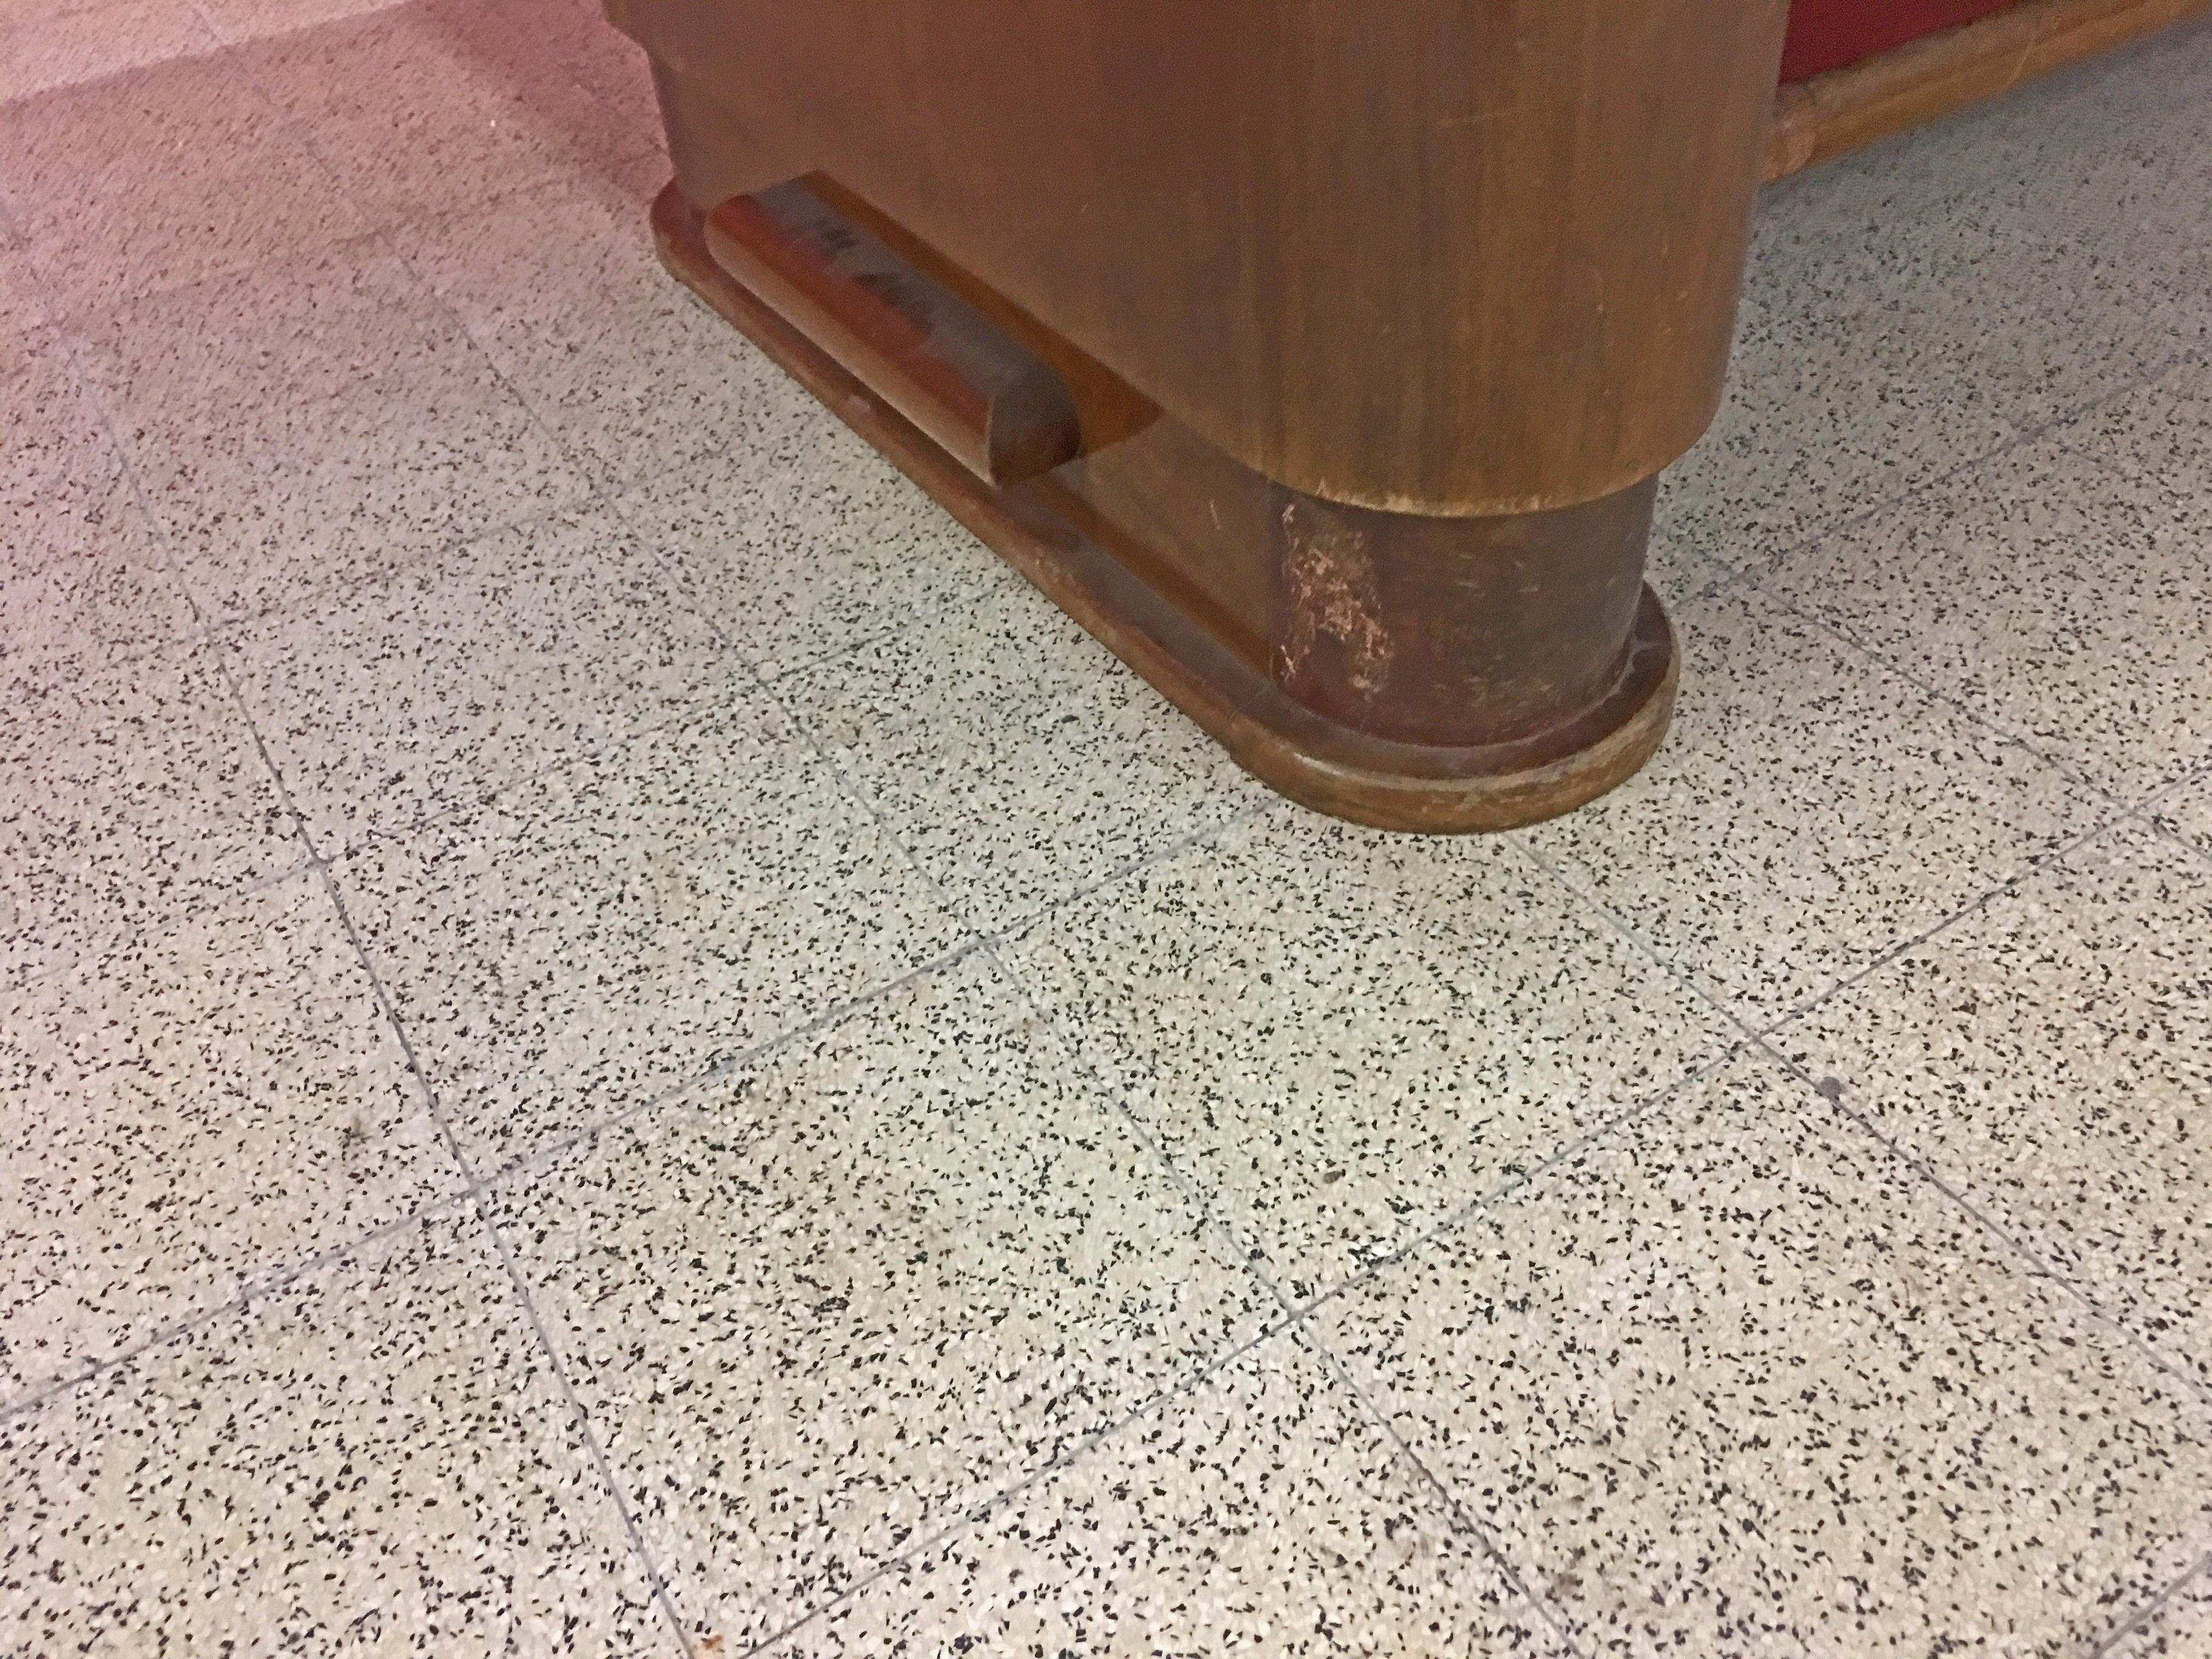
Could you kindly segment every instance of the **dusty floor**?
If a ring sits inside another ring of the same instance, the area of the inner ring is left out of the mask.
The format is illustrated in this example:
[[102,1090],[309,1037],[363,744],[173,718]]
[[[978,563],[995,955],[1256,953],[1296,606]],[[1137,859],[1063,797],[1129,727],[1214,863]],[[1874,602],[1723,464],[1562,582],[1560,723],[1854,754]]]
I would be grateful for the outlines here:
[[0,1603],[5,1655],[984,1653],[2208,1656],[2212,1633],[2212,27],[2188,27],[1767,194],[1727,409],[1667,488],[1655,571],[1688,645],[1680,715],[1660,760],[1599,806],[1518,836],[1438,843],[1359,834],[1279,805],[657,270],[641,216],[665,171],[639,59],[578,3],[0,0]]

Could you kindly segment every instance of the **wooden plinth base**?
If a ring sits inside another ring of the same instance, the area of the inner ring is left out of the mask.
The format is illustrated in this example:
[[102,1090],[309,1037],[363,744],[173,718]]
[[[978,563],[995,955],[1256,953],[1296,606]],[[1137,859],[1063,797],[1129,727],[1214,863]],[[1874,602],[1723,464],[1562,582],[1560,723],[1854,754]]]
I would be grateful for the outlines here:
[[699,211],[672,184],[654,204],[652,222],[664,264],[1224,747],[1244,769],[1288,798],[1322,812],[1382,829],[1427,832],[1499,830],[1540,821],[1585,804],[1635,773],[1658,747],[1671,716],[1679,665],[1674,637],[1656,596],[1643,586],[1631,635],[1607,689],[1570,720],[1517,741],[1458,747],[1394,741],[1352,729],[1294,701],[1273,678],[1082,530],[1056,505],[1066,494],[1038,485],[989,485],[720,268],[708,246]]
[[1929,123],[2028,81],[2212,9],[2212,0],[2020,0],[2020,3],[1848,65],[1780,88],[1765,173],[1769,181],[1905,130]]

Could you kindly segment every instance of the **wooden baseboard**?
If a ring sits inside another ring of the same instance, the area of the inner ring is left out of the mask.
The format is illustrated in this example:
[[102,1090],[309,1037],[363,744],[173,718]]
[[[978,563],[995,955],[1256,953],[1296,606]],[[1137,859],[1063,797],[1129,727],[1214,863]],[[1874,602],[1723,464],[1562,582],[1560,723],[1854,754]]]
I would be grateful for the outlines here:
[[2020,0],[2020,3],[1954,28],[1931,34],[1870,58],[1780,88],[1765,175],[1771,180],[2001,94],[2012,87],[2212,9],[2212,0]]

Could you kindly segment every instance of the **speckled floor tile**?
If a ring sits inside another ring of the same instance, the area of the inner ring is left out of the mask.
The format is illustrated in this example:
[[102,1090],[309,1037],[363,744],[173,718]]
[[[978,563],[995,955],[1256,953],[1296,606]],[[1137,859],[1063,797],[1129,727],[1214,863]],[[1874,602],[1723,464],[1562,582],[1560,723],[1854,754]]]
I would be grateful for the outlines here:
[[302,406],[374,388],[424,387],[480,379],[483,362],[456,320],[378,239],[372,236],[301,257],[164,292],[77,319],[70,331],[82,343],[87,375],[123,429],[160,428],[199,434],[229,424],[242,410]]
[[1939,922],[2100,822],[2108,806],[2044,761],[1947,706],[1757,591],[1729,588],[1675,611],[1685,654],[1681,695],[1668,744],[1644,771],[1589,808],[1525,833],[1522,843],[1622,920],[1741,1018],[1763,1027]]
[[[1855,175],[1889,205],[1923,204],[1947,216],[2002,227],[2007,258],[1992,273],[2013,287],[1986,314],[1997,349],[1988,354],[1993,369],[2026,363],[2075,364],[2062,389],[2100,396],[2173,350],[2201,348],[2212,322],[2203,304],[2202,258],[2212,242],[2201,208],[2212,100],[2212,38],[2201,18],[2083,62],[1930,127],[1893,137],[1842,162],[1837,176]],[[2120,337],[2114,325],[2134,315],[2133,337]],[[2110,352],[2100,373],[2096,352]]]
[[0,690],[12,701],[30,690],[100,670],[191,629],[196,621],[108,431],[97,401],[85,387],[69,342],[42,330],[12,353],[0,343],[0,550],[4,550],[4,571],[0,571]]
[[2201,300],[2208,235],[2185,171],[2203,151],[2206,53],[2178,31],[1812,169],[1763,191],[1728,395],[1711,434],[1668,477],[1659,521],[1731,563],[1755,564],[2155,371],[2179,352],[2203,348],[2212,319]]
[[0,981],[96,953],[167,915],[298,866],[306,854],[211,649],[198,646],[164,647],[98,675],[52,684],[0,709]]
[[614,1507],[479,1223],[438,1220],[370,1247],[0,1424],[0,1650],[13,1654],[277,1656],[311,1652],[498,1659],[678,1654]]
[[1273,800],[1188,720],[1024,583],[997,588],[978,605],[925,617],[906,632],[866,645],[833,663],[784,678],[776,690],[793,713],[834,755],[974,927],[990,933],[1008,927],[1131,863]]
[[1118,1115],[1089,1094],[981,955],[908,984],[856,1016],[568,1154],[498,1197],[495,1207],[568,1373],[637,1506],[641,1529],[696,1638],[738,1651],[849,1587],[860,1576],[1260,1332],[1274,1307]]
[[744,673],[741,664],[674,598],[660,567],[607,507],[597,507],[495,532],[477,541],[424,556],[398,574],[244,625],[228,641],[243,698],[319,850],[327,854],[457,806],[483,800],[507,783],[611,744],[693,707],[704,694]]
[[378,12],[253,41],[237,49],[241,71],[300,125],[346,195],[378,226],[410,214],[478,206],[490,191],[591,172],[635,150],[639,136],[599,99],[518,45],[519,20],[465,0],[413,0]]
[[273,404],[241,410],[222,426],[138,427],[129,434],[135,463],[155,509],[171,534],[185,584],[204,616],[229,618],[300,603],[307,595],[393,572],[441,546],[586,500],[592,487],[571,458],[489,368],[425,385],[374,386],[308,404]]
[[1495,1656],[1565,1653],[1554,1633],[1313,1353],[1286,1334],[1239,1358],[983,1520],[902,1562],[769,1651],[777,1659],[816,1656],[913,1656],[957,1652],[1208,1656],[1232,1653]]
[[[1664,485],[1650,567],[1688,652],[1680,716],[1654,765],[1589,811],[1504,842],[1375,837],[1276,803],[659,269],[646,206],[670,173],[642,53],[580,0],[0,0],[0,1654],[678,1655],[532,1314],[574,1369],[704,1659],[738,1653],[1319,1653],[2203,1659],[2212,1461],[2200,1168],[2212,805],[2200,620],[2212,558],[2212,17],[2181,26],[1764,191],[1725,408]],[[545,1299],[525,1309],[376,1008],[379,986]],[[1279,1315],[1267,1283],[1322,1302],[1321,1329],[1461,1502],[1455,1509]],[[1861,1131],[1863,1111],[2070,1283],[2045,1280]],[[1739,1054],[1711,999],[1796,1048],[1847,1109]],[[312,870],[278,775],[335,865]]]
[[960,942],[961,930],[920,875],[781,719],[754,696],[732,689],[702,695],[695,709],[618,747],[520,782],[494,799],[395,838],[374,841],[336,871],[378,972],[391,992],[466,1154],[486,1172],[662,1093],[932,961]]
[[122,480],[96,511],[97,522],[80,520],[71,548],[40,562],[29,549],[14,549],[0,577],[0,691],[12,702],[45,687],[100,672],[191,631],[197,622],[155,531]]
[[1392,1253],[1589,1130],[1723,1055],[1735,1034],[1726,1021],[1499,837],[1435,842],[1376,835],[1285,808],[1058,909],[1002,946],[1003,958],[1102,1081],[1133,1110],[1288,1291],[1303,1298]]
[[2212,1651],[2212,1558],[2209,1558],[2190,1578],[2176,1588],[2146,1620],[2100,1655],[2098,1659],[2196,1659]]
[[[742,454],[800,462],[820,433],[819,404],[724,321],[666,276],[654,256],[645,201],[612,179],[548,183],[449,216],[409,223],[394,238],[412,268],[447,301],[549,427],[622,484]],[[645,167],[653,189],[667,178],[665,161]]]
[[1603,1655],[1931,1652],[2081,1655],[2199,1557],[2212,1516],[2212,1408],[2059,1289],[2045,1283],[1929,1182],[1767,1060],[1751,1057],[1577,1156],[1443,1241],[1318,1311],[1315,1328],[1535,1589]]
[[1019,578],[921,490],[823,409],[792,426],[789,442],[712,459],[651,481],[620,497],[617,504],[650,546],[669,562],[682,592],[769,678],[828,659]]
[[1798,245],[1790,233],[1801,220],[1828,230],[1827,182],[1816,173],[1790,182],[1764,199],[1722,408],[1702,441],[1663,476],[1656,517],[1658,531],[1736,567],[1759,561],[1948,471],[1964,459],[1993,451],[2021,428],[1976,374],[1961,368],[1987,320],[1948,293],[1945,276],[1923,276],[1894,251],[1915,240],[1947,249],[1950,228],[1916,224],[1908,214],[1884,225],[1885,254],[1879,262],[1851,255],[1824,235]]
[[2106,401],[2057,429],[2053,438],[2107,465],[2152,505],[2157,526],[2168,534],[2198,570],[2212,562],[2212,362],[2198,360],[2183,363],[2148,385]]
[[132,486],[96,400],[88,393],[69,343],[47,330],[23,337],[13,352],[0,343],[0,544],[7,547],[9,566],[19,574],[40,570],[101,538],[133,496]]
[[2142,828],[2131,828],[2091,842],[1784,1029],[1777,1042],[1810,1072],[1838,1080],[1844,1100],[2112,1314],[2212,1384],[2212,1140],[2203,1131],[2212,1090],[2212,864]]
[[198,9],[187,0],[107,0],[104,3],[11,7],[0,15],[0,101],[12,101],[41,92],[100,80],[169,58],[201,54],[213,50],[217,44]]
[[537,72],[561,74],[573,79],[604,106],[612,124],[611,142],[662,152],[660,184],[667,181],[664,131],[646,52],[611,23],[600,0],[477,0],[471,21],[479,40],[496,40],[502,57]]
[[228,53],[171,60],[112,79],[0,105],[0,194],[15,206],[30,258],[69,315],[228,272],[303,255],[368,229],[349,195],[335,188],[291,128],[243,80]]
[[1688,544],[1660,533],[1653,537],[1646,553],[1645,580],[1671,613],[1714,586],[1742,580],[1737,570],[1701,553]]
[[2151,807],[2149,816],[2161,829],[2189,843],[2208,857],[2212,857],[2212,769],[2208,769],[2167,792]]
[[319,878],[311,872],[208,908],[106,953],[0,994],[0,1096],[8,1099],[0,1184],[0,1406],[234,1296],[240,1286],[395,1221],[462,1186]]
[[[1765,583],[1784,601],[1830,620],[1882,658],[2127,802],[2142,800],[2212,752],[2212,548],[2148,486],[2080,455],[2052,438],[2005,453],[1858,526],[1788,555]],[[2197,496],[2198,515],[2212,527],[2212,497]]]
[[235,43],[297,33],[324,25],[390,10],[406,0],[196,0],[216,34],[227,42]]
[[42,334],[50,319],[40,291],[37,277],[15,230],[3,219],[0,219],[0,374],[12,371]]

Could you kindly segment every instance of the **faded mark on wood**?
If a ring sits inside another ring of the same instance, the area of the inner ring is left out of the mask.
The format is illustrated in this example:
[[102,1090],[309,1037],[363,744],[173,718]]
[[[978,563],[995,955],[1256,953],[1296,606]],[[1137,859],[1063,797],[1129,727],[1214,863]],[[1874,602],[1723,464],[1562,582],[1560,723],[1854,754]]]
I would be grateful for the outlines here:
[[1284,678],[1293,680],[1319,641],[1331,639],[1343,650],[1345,684],[1363,699],[1373,696],[1388,676],[1394,651],[1381,617],[1375,573],[1364,532],[1302,502],[1293,502],[1284,509],[1286,623],[1279,646]]

